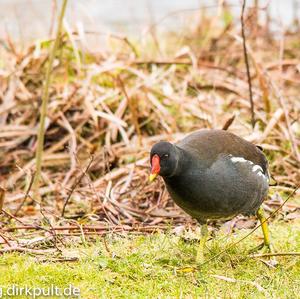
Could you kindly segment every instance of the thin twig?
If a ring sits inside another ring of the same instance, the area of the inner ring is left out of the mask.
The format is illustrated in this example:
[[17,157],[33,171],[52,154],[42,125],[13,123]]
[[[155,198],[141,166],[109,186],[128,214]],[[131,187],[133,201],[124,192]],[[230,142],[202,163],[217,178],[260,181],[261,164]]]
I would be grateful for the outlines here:
[[14,212],[14,214],[16,217],[18,213],[23,206],[26,201],[28,197],[33,184],[34,179],[34,175],[32,175],[30,179],[30,182],[25,195],[23,200],[19,205]]
[[[151,232],[158,229],[162,230],[164,229],[168,229],[169,225],[165,224],[167,225],[152,225],[142,226],[138,225],[134,227],[126,225],[118,225],[114,226],[108,225],[88,225],[82,226],[82,230],[87,231],[94,231],[117,230],[125,230],[132,231],[130,230],[145,231],[149,231]],[[8,232],[20,230],[42,230],[42,228],[38,226],[30,225],[24,225],[20,226],[15,226],[3,229],[3,231]],[[66,230],[69,231],[80,230],[78,226],[79,225],[69,225],[65,226],[56,226],[52,228],[53,230],[60,231]]]
[[58,263],[69,262],[67,263],[72,262],[76,262],[80,259],[77,257],[63,257],[61,258],[44,258],[38,259],[39,263]]
[[91,156],[89,163],[86,168],[82,173],[78,179],[77,179],[73,185],[69,194],[64,203],[62,211],[61,216],[64,217],[66,207],[75,189],[81,181],[83,178],[87,173],[93,161],[93,156]]
[[224,125],[223,124],[222,130],[228,130],[228,129],[232,124],[235,118],[235,115],[234,115],[228,119],[227,120]]
[[8,240],[5,235],[3,235],[0,231],[0,236],[6,244],[10,247],[11,247],[11,245],[9,241]]
[[300,154],[299,152],[296,138],[291,127],[291,123],[289,115],[289,112],[287,107],[286,102],[282,94],[282,93],[276,84],[271,80],[270,81],[271,87],[272,87],[278,99],[282,109],[283,109],[284,114],[287,128],[287,131],[290,139],[292,150],[296,158],[298,163],[300,163]]
[[[3,209],[2,208],[2,212],[7,216],[9,220],[12,219],[13,219],[17,222],[21,224],[23,228],[27,227],[29,226],[25,224],[25,223],[15,216],[7,211]],[[41,226],[37,225],[32,225],[32,229],[42,230],[46,232],[51,233],[51,231]],[[10,231],[8,230],[2,230],[5,231]]]
[[26,226],[26,224],[21,220],[13,215],[7,211],[3,209],[2,208],[2,213],[8,217],[10,219],[8,220],[12,219],[16,220],[15,221],[19,223],[23,226]]
[[1,214],[4,203],[5,193],[5,189],[1,187],[0,188],[0,214]]
[[61,238],[57,237],[56,231],[53,228],[53,226],[50,220],[46,216],[43,211],[43,209],[40,205],[40,212],[42,216],[43,216],[45,221],[47,222],[51,229],[50,230],[50,231],[52,235],[54,240],[54,244],[55,248],[59,251],[62,251],[58,248],[57,243],[58,243],[57,240],[59,240],[63,246],[64,245],[65,245]]
[[39,250],[33,249],[22,247],[8,247],[10,248],[0,249],[0,254],[6,253],[19,252],[23,252],[31,254],[40,254],[44,255],[46,253],[53,253],[57,250],[47,249],[49,250]]
[[243,43],[243,49],[244,57],[246,68],[248,81],[249,95],[250,104],[251,114],[251,120],[252,126],[254,129],[255,121],[254,106],[252,88],[252,84],[250,70],[248,57],[246,41],[245,33],[244,14],[246,4],[246,0],[243,0],[241,15],[241,31]]
[[127,100],[128,105],[131,113],[133,125],[134,125],[138,138],[139,145],[141,145],[142,144],[140,127],[138,121],[138,112],[136,108],[136,104],[133,102],[133,98],[129,96],[127,92],[123,81],[119,75],[117,78],[121,89],[124,94],[124,95]]
[[255,258],[264,257],[281,256],[300,256],[300,252],[280,252],[276,253],[272,253],[256,254],[251,255],[248,257]]

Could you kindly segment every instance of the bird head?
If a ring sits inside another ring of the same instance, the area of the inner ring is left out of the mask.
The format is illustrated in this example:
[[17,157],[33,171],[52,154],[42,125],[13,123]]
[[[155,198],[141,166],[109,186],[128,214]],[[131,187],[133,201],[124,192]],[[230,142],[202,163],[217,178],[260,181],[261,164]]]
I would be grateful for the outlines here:
[[150,153],[150,158],[151,170],[149,178],[150,182],[151,182],[159,175],[163,177],[169,177],[175,174],[178,164],[178,159],[179,159],[177,147],[170,143],[165,141],[161,141],[153,146]]

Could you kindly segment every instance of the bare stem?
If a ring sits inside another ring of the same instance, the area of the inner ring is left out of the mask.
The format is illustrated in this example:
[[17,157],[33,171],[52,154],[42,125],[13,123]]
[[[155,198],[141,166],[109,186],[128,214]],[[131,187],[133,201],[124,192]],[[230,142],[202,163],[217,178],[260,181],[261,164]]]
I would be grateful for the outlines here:
[[32,187],[34,179],[34,175],[32,176],[31,176],[29,185],[27,189],[26,193],[23,200],[20,204],[16,209],[14,213],[14,214],[16,217],[18,213],[21,209],[25,203],[27,199],[29,196],[30,191]]
[[78,179],[76,181],[72,187],[70,192],[67,198],[64,203],[61,215],[63,218],[65,214],[66,207],[71,197],[71,196],[75,190],[75,189],[81,181],[83,178],[87,173],[93,161],[93,156],[92,156],[86,168],[82,173]]
[[142,143],[142,137],[138,121],[138,114],[137,110],[136,103],[134,103],[134,99],[130,97],[129,96],[127,92],[123,81],[119,75],[118,78],[118,82],[122,91],[123,92],[126,99],[131,113],[132,119],[138,138],[138,142],[140,147]]
[[241,15],[241,31],[243,43],[244,60],[245,60],[247,74],[249,91],[249,95],[251,114],[251,120],[252,126],[254,129],[255,121],[254,106],[252,88],[252,83],[251,79],[249,63],[247,50],[245,32],[244,17],[244,13],[246,4],[246,0],[243,0]]
[[250,255],[251,258],[268,257],[275,256],[300,256],[300,252],[279,252],[277,253],[272,253],[256,254]]
[[1,186],[0,188],[0,214],[1,214],[4,202],[5,192],[5,188],[4,190]]
[[60,34],[62,26],[62,23],[66,8],[67,0],[64,0],[62,6],[60,14],[58,21],[58,24],[56,36],[54,44],[50,52],[49,61],[46,71],[45,83],[42,96],[42,102],[40,114],[40,122],[38,134],[36,154],[36,172],[34,177],[33,186],[34,193],[36,198],[40,198],[38,192],[40,179],[41,175],[42,159],[44,142],[45,128],[45,121],[47,112],[47,108],[49,99],[49,89],[51,81],[51,78],[53,63],[55,56],[55,54],[59,44]]
[[231,125],[233,122],[235,118],[235,115],[234,115],[228,119],[225,123],[222,128],[222,130],[228,130],[228,129]]

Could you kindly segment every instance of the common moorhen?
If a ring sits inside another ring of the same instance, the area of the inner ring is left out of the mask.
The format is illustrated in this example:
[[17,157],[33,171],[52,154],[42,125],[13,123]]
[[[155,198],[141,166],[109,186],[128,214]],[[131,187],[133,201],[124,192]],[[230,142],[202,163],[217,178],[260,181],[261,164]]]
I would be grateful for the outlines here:
[[262,151],[255,145],[227,131],[203,129],[190,134],[178,143],[174,144],[164,141],[159,142],[152,147],[150,155],[151,167],[150,181],[153,181],[158,174],[163,178],[169,193],[173,199],[183,210],[196,219],[202,225],[201,232],[201,240],[197,255],[197,262],[203,262],[203,250],[208,234],[206,221],[216,219],[230,219],[239,214],[247,215],[256,213],[261,222],[264,236],[264,245],[270,249],[270,239],[262,208],[260,207],[268,192],[269,183],[268,162]]

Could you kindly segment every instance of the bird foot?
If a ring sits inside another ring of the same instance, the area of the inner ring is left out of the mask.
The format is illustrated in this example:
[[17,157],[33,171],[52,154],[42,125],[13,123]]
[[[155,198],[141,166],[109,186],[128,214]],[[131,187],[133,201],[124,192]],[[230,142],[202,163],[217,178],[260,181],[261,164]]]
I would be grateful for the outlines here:
[[264,243],[263,243],[259,244],[260,245],[253,247],[255,248],[251,248],[248,252],[248,254],[252,254],[260,250],[264,247]]
[[274,253],[275,251],[274,246],[271,244],[265,245],[267,244],[263,244],[262,251],[264,253]]
[[256,252],[261,250],[263,254],[264,253],[275,253],[274,248],[272,244],[265,244],[263,241],[262,243],[255,247],[251,249],[250,249],[248,253],[251,254],[255,253]]
[[[268,262],[264,262],[269,266],[274,267],[278,265],[278,262],[275,256],[272,256],[273,253],[275,253],[275,250],[273,245],[271,244],[265,244],[263,241],[262,243],[249,251],[249,254],[252,254],[258,251],[261,251],[261,255],[268,259]],[[269,256],[267,255],[270,254]]]

